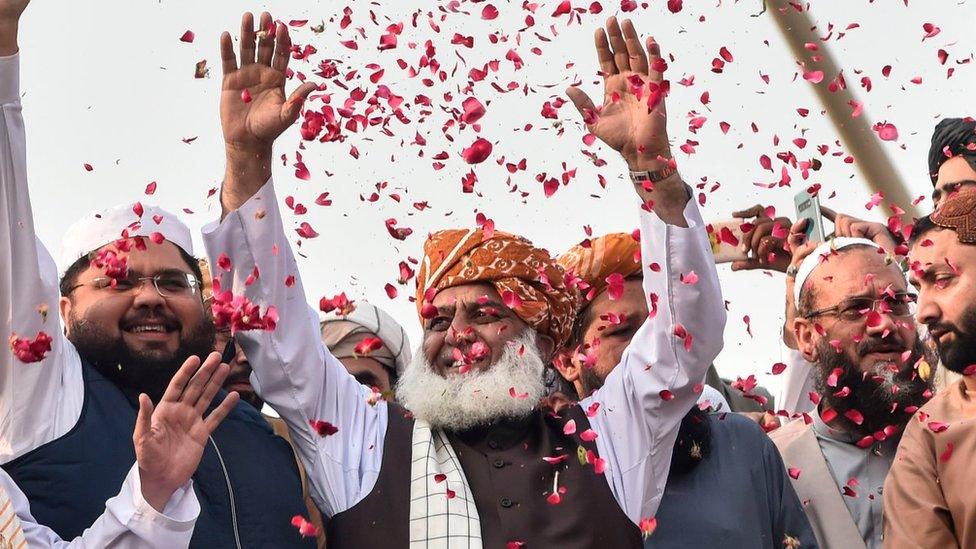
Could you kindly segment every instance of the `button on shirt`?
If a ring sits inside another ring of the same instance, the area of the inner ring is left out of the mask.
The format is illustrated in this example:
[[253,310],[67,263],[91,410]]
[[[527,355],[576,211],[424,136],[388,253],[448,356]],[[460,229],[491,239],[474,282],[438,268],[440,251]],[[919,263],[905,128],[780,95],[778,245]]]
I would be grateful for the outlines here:
[[[821,418],[818,411],[814,411],[812,415],[814,420],[813,428],[829,469],[842,493],[845,486],[849,486],[857,495],[842,495],[843,499],[857,526],[868,549],[881,549],[883,545],[883,529],[882,522],[883,504],[882,491],[885,479],[892,465],[901,434],[889,438],[866,449],[859,448],[853,435],[829,427]],[[851,479],[855,479],[857,484],[848,484]]]

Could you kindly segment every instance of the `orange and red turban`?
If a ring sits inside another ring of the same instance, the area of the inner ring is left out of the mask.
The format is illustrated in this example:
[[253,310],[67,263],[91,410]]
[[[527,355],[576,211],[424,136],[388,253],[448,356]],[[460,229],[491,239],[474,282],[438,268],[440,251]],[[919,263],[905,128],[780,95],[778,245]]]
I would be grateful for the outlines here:
[[581,244],[575,246],[556,259],[566,272],[577,277],[587,284],[590,289],[583,289],[588,301],[605,292],[609,285],[607,278],[614,274],[619,274],[623,279],[641,273],[642,269],[640,258],[640,244],[631,233],[612,233],[590,240],[588,247]]
[[559,348],[570,335],[579,299],[577,289],[565,286],[564,271],[546,250],[534,247],[531,242],[522,237],[499,231],[486,234],[483,230],[455,229],[440,231],[430,235],[424,246],[425,253],[417,278],[417,309],[420,314],[425,303],[425,296],[431,299],[434,292],[460,285],[482,282],[492,284],[509,307],[524,321],[539,333],[550,336]]

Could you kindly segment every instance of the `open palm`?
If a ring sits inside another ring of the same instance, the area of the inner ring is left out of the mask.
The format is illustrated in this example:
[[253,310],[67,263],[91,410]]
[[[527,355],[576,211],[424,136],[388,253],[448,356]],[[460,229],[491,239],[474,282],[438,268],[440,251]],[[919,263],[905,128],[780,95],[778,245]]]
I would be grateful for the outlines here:
[[258,151],[270,148],[274,140],[297,119],[304,100],[315,88],[315,84],[305,83],[297,89],[286,99],[284,87],[291,50],[291,42],[286,25],[274,23],[270,14],[266,12],[261,15],[260,30],[255,32],[253,14],[244,13],[241,26],[240,67],[229,33],[223,33],[220,40],[223,74],[220,109],[224,138],[228,146],[241,150]]
[[140,395],[140,407],[133,439],[143,487],[147,501],[151,496],[145,491],[162,493],[166,501],[171,493],[188,481],[197,468],[209,437],[238,401],[238,393],[231,393],[205,418],[204,414],[229,372],[229,366],[220,363],[220,354],[212,353],[201,366],[199,357],[191,356],[174,376],[159,403],[154,407],[147,394]]
[[610,17],[605,30],[601,28],[596,31],[595,44],[601,71],[604,77],[604,102],[598,109],[588,95],[577,87],[568,88],[567,94],[581,113],[589,131],[623,156],[633,166],[643,158],[653,162],[659,157],[670,158],[670,152],[666,128],[666,113],[664,101],[667,84],[663,79],[664,60],[660,56],[659,46],[649,36],[645,51],[630,20],[624,22],[622,31],[615,18]]

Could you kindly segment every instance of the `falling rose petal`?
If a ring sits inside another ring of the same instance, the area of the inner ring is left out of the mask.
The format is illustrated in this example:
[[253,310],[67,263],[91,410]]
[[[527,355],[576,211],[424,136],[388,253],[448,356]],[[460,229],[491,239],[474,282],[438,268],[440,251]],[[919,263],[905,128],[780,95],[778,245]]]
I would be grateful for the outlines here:
[[787,470],[789,475],[792,479],[796,480],[798,479],[801,473],[801,469],[795,467],[791,467]]
[[944,463],[948,461],[951,457],[953,452],[953,446],[952,442],[947,442],[945,450],[940,456],[940,461]]
[[614,272],[604,280],[608,285],[607,290],[607,294],[610,300],[613,301],[620,299],[622,297],[624,290],[624,282],[625,280],[621,273]]
[[485,20],[493,20],[497,18],[499,14],[498,9],[491,4],[487,4],[482,10],[481,18]]
[[823,81],[824,75],[823,71],[817,70],[812,71],[804,72],[803,77],[806,80],[814,84],[818,84]]
[[195,34],[190,30],[188,30],[181,36],[180,41],[186,43],[192,43],[195,38]]
[[[856,444],[859,448],[865,449],[868,448],[874,444],[875,440],[873,436],[865,436],[859,440]],[[844,487],[845,495],[852,497],[856,497],[856,494],[850,487],[846,486]]]
[[165,238],[160,232],[153,232],[150,236],[150,240],[155,243],[155,244],[160,245],[164,242]]
[[898,139],[898,131],[894,124],[884,122],[880,122],[875,124],[872,129],[876,132],[881,140],[886,141],[894,141]]
[[510,290],[505,290],[502,295],[503,303],[505,306],[513,310],[518,308],[522,305],[522,301],[520,297],[515,293]]
[[659,395],[662,400],[666,401],[670,401],[674,399],[675,395],[669,390],[665,389],[665,390],[660,391]]
[[477,99],[473,97],[467,97],[462,103],[463,112],[460,118],[461,122],[469,124],[475,124],[483,117],[486,112],[484,105]]
[[686,285],[692,285],[697,284],[699,280],[699,277],[693,270],[688,273],[679,276],[681,282]]
[[338,428],[329,422],[321,420],[309,420],[309,424],[320,437],[332,436],[338,432]]
[[521,399],[523,399],[528,398],[529,394],[528,392],[522,393],[518,393],[513,385],[509,390],[509,393],[512,398]]
[[366,336],[355,346],[354,351],[358,356],[369,356],[374,351],[378,350],[384,346],[383,342],[379,337]]
[[592,442],[598,438],[598,434],[590,428],[580,434],[580,439],[586,442]]
[[478,138],[468,147],[462,150],[461,155],[464,160],[470,164],[477,164],[482,162],[488,158],[492,151],[492,144],[486,139],[482,138]]
[[19,338],[16,334],[12,334],[8,341],[13,355],[20,361],[24,363],[33,363],[40,362],[51,349],[53,339],[43,331],[39,331],[33,339]]
[[299,228],[296,229],[296,232],[303,238],[310,239],[319,236],[319,233],[316,232],[308,222],[302,222]]
[[563,0],[555,9],[551,16],[554,17],[558,17],[562,15],[567,14],[572,12],[572,8],[570,0]]
[[945,431],[949,428],[949,424],[944,422],[932,421],[927,424],[927,426],[932,432],[936,433],[940,433]]
[[656,517],[651,517],[649,518],[644,518],[640,519],[639,524],[639,528],[642,536],[645,540],[653,534],[657,527],[657,521]]
[[575,420],[570,420],[563,426],[563,433],[566,435],[571,435],[576,433],[577,427]]
[[926,39],[931,38],[937,35],[941,32],[940,28],[931,23],[924,23],[923,26],[924,35],[922,41]]
[[884,319],[882,315],[876,311],[871,310],[867,315],[865,323],[867,327],[874,328],[879,326],[883,323]]
[[388,283],[383,287],[389,299],[394,299],[398,296],[398,291],[396,287],[389,283]]
[[853,409],[845,411],[844,416],[857,425],[862,425],[864,418],[860,411]]
[[585,413],[587,417],[591,418],[595,417],[598,410],[600,406],[600,402],[593,402],[587,409]]
[[295,515],[291,520],[291,524],[298,529],[299,532],[302,537],[314,537],[318,536],[319,532],[318,528],[304,517],[300,515]]
[[241,98],[244,103],[250,103],[252,99],[251,95],[247,89],[245,88],[241,93]]
[[568,454],[559,454],[561,455],[550,457],[543,457],[542,459],[547,463],[551,465],[558,465],[564,462],[568,459]]
[[559,493],[558,492],[554,492],[547,497],[547,502],[551,505],[556,505],[560,503],[561,502],[561,498]]
[[146,186],[145,190],[145,194],[148,195],[153,195],[155,192],[157,188],[157,184],[154,180]]
[[683,6],[683,0],[667,0],[667,7],[670,13],[677,13],[681,11]]
[[83,166],[86,172],[92,172],[93,170],[94,169],[92,165],[88,163],[84,163]]

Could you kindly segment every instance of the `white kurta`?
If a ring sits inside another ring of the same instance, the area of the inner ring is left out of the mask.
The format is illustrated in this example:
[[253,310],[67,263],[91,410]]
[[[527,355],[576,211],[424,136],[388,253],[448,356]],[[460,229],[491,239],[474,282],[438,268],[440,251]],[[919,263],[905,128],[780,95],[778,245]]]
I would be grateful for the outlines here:
[[[320,342],[318,315],[307,303],[294,256],[283,228],[277,199],[270,181],[245,203],[219,223],[204,227],[204,238],[212,265],[223,252],[231,258],[232,272],[214,271],[223,286],[263,307],[274,305],[280,318],[275,331],[245,331],[237,335],[254,369],[251,380],[259,395],[287,421],[311,482],[314,500],[329,518],[352,507],[372,491],[381,466],[388,411],[387,403],[367,404],[368,392]],[[654,515],[663,494],[679,423],[698,397],[692,389],[701,382],[709,365],[722,347],[726,314],[707,235],[695,201],[690,199],[684,212],[689,228],[666,225],[657,215],[640,210],[645,291],[654,316],[642,326],[601,390],[580,404],[585,408],[599,401],[599,412],[591,421],[600,455],[607,461],[606,478],[617,502],[634,523]],[[337,434],[322,438],[311,429],[309,420],[326,420],[339,428]],[[699,278],[696,284],[684,284],[680,277],[694,271]],[[694,339],[688,350],[676,333],[684,331]],[[244,283],[256,266],[262,274],[249,285]],[[284,280],[296,277],[289,287]]]
[[[48,251],[35,235],[26,171],[26,138],[19,90],[19,55],[0,57],[0,257],[7,259],[0,261],[0,341],[12,335],[32,339],[42,330],[53,339],[51,351],[39,362],[25,364],[13,356],[9,344],[0,349],[0,463],[5,463],[67,433],[78,422],[84,398],[81,360],[73,345],[64,337],[59,316],[58,270]],[[175,492],[162,516],[151,509],[142,498],[137,473],[131,472],[120,495],[110,501],[112,507],[93,526],[92,539],[114,542],[113,547],[177,547],[187,546],[200,506],[189,483]],[[135,531],[152,532],[153,540],[143,540]],[[2,475],[4,485],[12,497],[16,497],[10,487],[9,477]]]

